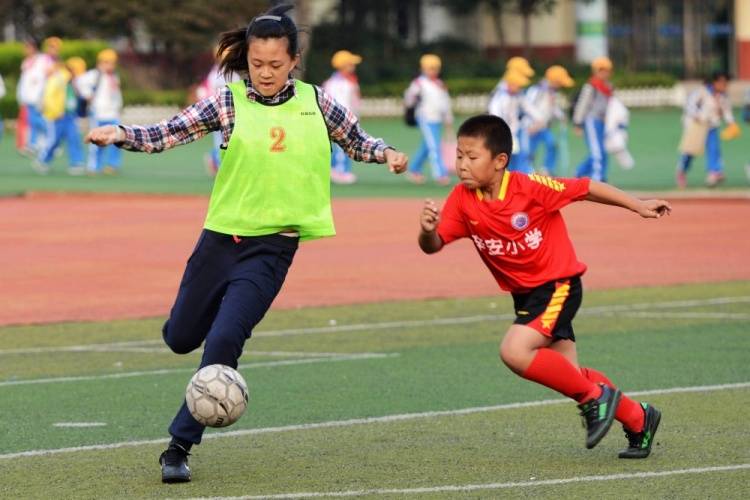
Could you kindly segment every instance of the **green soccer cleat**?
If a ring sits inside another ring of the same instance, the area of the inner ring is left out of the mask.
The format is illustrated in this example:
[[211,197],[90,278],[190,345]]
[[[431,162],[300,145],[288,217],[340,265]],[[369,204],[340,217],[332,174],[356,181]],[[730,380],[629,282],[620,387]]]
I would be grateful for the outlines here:
[[608,432],[614,420],[616,409],[619,403],[621,393],[619,389],[613,388],[600,384],[602,391],[599,398],[591,400],[578,406],[581,411],[581,415],[584,419],[584,425],[587,430],[586,444],[586,448],[590,449],[595,447]]
[[644,429],[638,433],[631,432],[624,428],[624,430],[629,442],[629,447],[618,454],[619,458],[630,459],[638,459],[647,458],[650,454],[655,434],[660,423],[661,413],[654,407],[646,403],[641,403],[645,413],[644,422]]
[[188,463],[188,457],[190,454],[181,446],[177,444],[171,443],[166,451],[161,454],[159,460],[162,470],[162,483],[178,483],[191,481],[191,472]]

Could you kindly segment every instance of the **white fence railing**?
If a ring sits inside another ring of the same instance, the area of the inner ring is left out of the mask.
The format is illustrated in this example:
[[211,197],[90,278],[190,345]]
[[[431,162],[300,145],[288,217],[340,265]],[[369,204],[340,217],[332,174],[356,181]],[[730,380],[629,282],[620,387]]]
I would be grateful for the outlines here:
[[[676,84],[672,87],[659,87],[635,88],[616,90],[615,94],[630,108],[642,108],[676,106],[682,106],[689,91],[696,87],[700,83],[694,82]],[[124,109],[122,123],[154,123],[171,117],[180,110],[176,107],[166,106],[129,106]],[[362,98],[360,113],[361,117],[392,117],[401,116],[403,112],[402,100],[398,97],[389,97],[385,98]],[[486,111],[489,98],[489,94],[469,94],[453,96],[453,109],[456,114],[476,114]],[[739,87],[733,94],[733,101],[741,101]]]

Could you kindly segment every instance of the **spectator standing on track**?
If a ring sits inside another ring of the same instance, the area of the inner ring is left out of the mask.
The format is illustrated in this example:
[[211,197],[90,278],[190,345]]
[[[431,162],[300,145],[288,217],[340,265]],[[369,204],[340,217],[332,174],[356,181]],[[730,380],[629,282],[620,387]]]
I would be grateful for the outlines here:
[[[682,144],[680,148],[682,152],[677,164],[676,183],[679,188],[687,188],[687,173],[695,156],[705,151],[707,176],[705,182],[708,187],[714,187],[725,179],[723,162],[720,146],[720,138],[726,140],[736,138],[740,133],[740,128],[735,122],[727,92],[729,76],[725,71],[717,71],[700,88],[692,92],[688,97],[684,108],[683,121],[684,131]],[[719,130],[722,120],[728,125],[720,134]]]
[[598,57],[591,62],[592,75],[588,81],[582,88],[574,108],[572,121],[577,135],[584,135],[589,155],[577,166],[576,177],[590,177],[595,181],[607,182],[607,175],[608,159],[605,144],[605,121],[609,100],[613,93],[613,88],[610,82],[613,68],[611,60],[606,57]]
[[525,73],[518,69],[510,68],[504,75],[500,84],[496,87],[491,96],[488,108],[489,114],[502,118],[510,128],[513,140],[513,153],[508,167],[510,171],[519,171],[525,173],[533,173],[529,155],[530,148],[529,135],[539,129],[542,121],[542,117],[535,107],[527,100],[523,90],[530,82]]
[[[545,175],[555,175],[557,162],[557,140],[551,126],[553,121],[565,122],[566,117],[560,101],[559,88],[569,88],[574,85],[574,81],[563,66],[555,65],[548,68],[543,79],[536,84],[528,88],[526,92],[526,99],[530,104],[540,115],[538,129],[529,136],[529,161],[533,168],[537,149],[540,145],[544,145],[545,153],[543,165],[539,170]],[[531,117],[527,117],[526,127],[533,127],[534,123],[529,123]]]
[[[84,98],[88,100],[91,129],[110,125],[119,126],[123,103],[120,82],[116,69],[118,57],[116,52],[112,49],[103,49],[97,56],[97,66],[80,77],[78,81],[79,90]],[[102,147],[92,143],[89,148],[87,170],[90,175],[101,173],[111,175],[119,173],[122,163],[122,157],[120,149],[113,145]]]
[[[339,50],[332,56],[331,65],[336,71],[322,84],[322,88],[338,102],[358,116],[361,100],[360,88],[355,68],[362,62],[362,57],[345,50]],[[337,184],[352,184],[356,182],[356,176],[352,171],[352,162],[348,155],[338,145],[333,143],[331,181]]]
[[57,149],[65,141],[69,158],[68,174],[73,175],[85,175],[84,155],[78,123],[78,98],[73,81],[76,76],[80,76],[85,70],[85,62],[80,57],[69,59],[65,64],[58,63],[48,77],[45,86],[42,107],[42,113],[49,125],[45,147],[41,151],[38,157],[34,162],[34,169],[41,174],[47,174]]
[[[0,75],[0,100],[1,100],[5,97],[6,93],[6,87],[3,79],[1,73]],[[2,114],[0,114],[0,140],[2,140],[4,129],[4,125],[3,118]]]
[[[218,54],[218,48],[215,48],[215,62],[204,80],[199,85],[196,90],[196,97],[198,101],[209,97],[219,92],[229,83],[237,81],[237,75],[232,74],[228,80],[225,78],[220,69],[220,64],[225,54]],[[212,143],[212,150],[204,156],[204,161],[207,173],[213,177],[217,174],[220,164],[220,149],[222,142],[222,134],[217,131],[211,133]]]
[[451,98],[444,83],[439,77],[442,66],[441,59],[435,54],[424,54],[420,60],[421,74],[411,82],[405,93],[404,102],[406,107],[415,107],[415,116],[422,138],[420,145],[412,160],[407,177],[411,182],[422,185],[425,181],[422,168],[425,160],[429,160],[432,170],[432,178],[437,184],[447,185],[451,182],[442,154],[441,145],[444,125],[450,136],[453,120]]
[[[17,142],[17,147],[21,153],[32,156],[37,155],[45,146],[46,135],[49,127],[41,112],[43,96],[46,80],[53,70],[59,58],[59,53],[62,47],[62,40],[57,37],[49,37],[43,43],[44,53],[39,53],[36,49],[36,44],[32,41],[27,41],[25,47],[27,56],[22,63],[20,77],[17,89],[17,99],[22,108],[21,114],[22,132],[21,139],[22,143]],[[28,123],[28,127],[24,126]]]
[[[743,121],[746,123],[750,123],[750,89],[748,89],[745,94],[745,102],[743,110]],[[748,181],[750,181],[750,161],[745,167],[745,171]]]
[[[19,108],[16,125],[16,148],[19,153],[25,155],[32,155],[33,145],[31,138],[32,132],[29,120],[30,120],[28,106],[31,100],[29,88],[30,84],[29,76],[30,70],[35,63],[35,60],[38,55],[38,49],[37,42],[32,39],[27,39],[24,43],[24,58],[21,65],[19,78],[16,89],[16,98]],[[34,141],[36,141],[36,136],[34,132]]]

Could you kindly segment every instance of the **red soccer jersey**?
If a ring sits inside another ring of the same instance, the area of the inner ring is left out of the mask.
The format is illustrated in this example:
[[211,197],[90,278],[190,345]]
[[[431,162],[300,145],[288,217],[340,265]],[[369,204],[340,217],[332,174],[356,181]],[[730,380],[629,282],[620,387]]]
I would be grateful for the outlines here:
[[585,273],[586,265],[578,260],[559,209],[572,202],[584,199],[589,191],[589,179],[552,178],[534,174],[529,175],[505,171],[498,199],[489,202],[483,201],[481,192],[470,190],[462,184],[456,186],[447,199],[443,208],[437,231],[443,242],[447,244],[459,238],[468,237],[472,239],[480,256],[502,289],[512,292],[525,292],[549,281]]

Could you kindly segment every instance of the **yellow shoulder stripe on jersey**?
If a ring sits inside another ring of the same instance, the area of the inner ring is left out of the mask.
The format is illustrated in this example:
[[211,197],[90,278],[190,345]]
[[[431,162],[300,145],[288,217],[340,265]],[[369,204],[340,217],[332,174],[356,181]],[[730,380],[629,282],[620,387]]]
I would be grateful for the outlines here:
[[500,189],[498,198],[501,200],[504,200],[506,195],[510,177],[510,173],[506,170],[504,170],[503,177]]
[[550,177],[537,174],[529,174],[529,178],[533,181],[539,183],[548,187],[558,192],[561,192],[565,190],[565,184],[561,182]]
[[[504,200],[506,195],[510,176],[509,172],[506,169],[503,174],[503,178],[502,179],[498,197],[499,200]],[[476,188],[475,192],[478,200],[482,201],[484,197],[483,194],[479,188]]]

